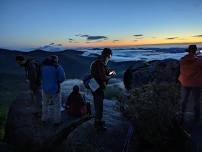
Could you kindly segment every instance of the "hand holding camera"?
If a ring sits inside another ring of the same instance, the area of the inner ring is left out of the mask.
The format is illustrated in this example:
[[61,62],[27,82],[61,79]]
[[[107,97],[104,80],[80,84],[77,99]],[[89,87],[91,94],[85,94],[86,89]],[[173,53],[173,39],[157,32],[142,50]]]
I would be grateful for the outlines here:
[[116,72],[114,71],[112,71],[108,73],[110,74],[108,75],[112,76],[116,75]]

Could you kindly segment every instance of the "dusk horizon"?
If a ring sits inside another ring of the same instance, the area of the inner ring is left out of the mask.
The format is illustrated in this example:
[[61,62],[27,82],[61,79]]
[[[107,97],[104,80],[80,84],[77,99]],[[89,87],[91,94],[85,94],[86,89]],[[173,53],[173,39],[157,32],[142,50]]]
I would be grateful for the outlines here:
[[185,1],[179,0],[164,1],[156,0],[152,2],[145,0],[141,1],[137,0],[117,1],[112,0],[110,1],[95,1],[89,0],[84,2],[82,1],[68,1],[62,0],[58,1],[54,0],[34,1],[28,1],[22,0],[18,1],[14,0],[2,0],[0,8],[0,19],[2,25],[0,29],[0,48],[13,49],[23,49],[42,48],[48,46],[63,48],[74,48],[121,47],[152,46],[154,45],[161,46],[165,45],[170,46],[175,45],[177,46],[193,44],[202,44],[202,22],[200,14],[202,14],[202,0]]

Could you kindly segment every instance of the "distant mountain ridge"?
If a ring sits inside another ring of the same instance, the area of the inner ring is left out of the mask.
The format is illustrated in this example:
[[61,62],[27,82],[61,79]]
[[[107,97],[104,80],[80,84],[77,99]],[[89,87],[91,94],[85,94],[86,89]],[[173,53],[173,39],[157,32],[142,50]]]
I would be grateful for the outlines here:
[[[36,59],[40,62],[50,55],[56,55],[58,56],[60,60],[60,64],[63,66],[66,73],[67,78],[74,78],[81,79],[85,76],[84,75],[90,72],[90,68],[91,62],[96,58],[94,57],[90,57],[82,56],[80,55],[84,52],[70,49],[65,50],[56,52],[50,52],[42,50],[35,50],[28,52],[24,52],[13,50],[4,49],[0,49],[0,74],[12,74],[23,75],[24,71],[20,66],[16,64],[15,59],[16,55],[23,55],[28,58],[32,58]],[[114,62],[109,62],[109,66],[117,71],[118,75],[116,76],[120,77],[123,73],[130,65],[135,63],[136,61],[131,61],[127,62],[122,62],[118,63]]]

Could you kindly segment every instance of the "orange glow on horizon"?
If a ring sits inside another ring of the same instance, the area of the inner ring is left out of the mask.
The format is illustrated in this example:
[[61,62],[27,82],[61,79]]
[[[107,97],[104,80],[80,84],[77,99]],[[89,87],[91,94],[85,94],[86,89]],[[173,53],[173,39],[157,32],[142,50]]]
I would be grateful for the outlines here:
[[181,44],[202,43],[202,37],[185,37],[183,38],[179,38],[169,39],[163,38],[165,39],[159,38],[148,38],[138,39],[137,41],[131,40],[127,40],[125,39],[115,42],[109,40],[98,42],[87,42],[89,43],[83,42],[77,43],[73,44],[73,43],[66,45],[63,46],[68,47],[117,47],[132,46],[136,46],[153,45],[161,45],[166,44],[164,45],[175,44]]

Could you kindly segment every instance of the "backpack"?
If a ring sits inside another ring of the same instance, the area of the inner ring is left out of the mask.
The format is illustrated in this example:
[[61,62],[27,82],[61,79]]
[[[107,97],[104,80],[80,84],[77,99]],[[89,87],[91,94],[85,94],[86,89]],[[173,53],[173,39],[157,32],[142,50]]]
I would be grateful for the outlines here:
[[90,74],[88,74],[84,76],[83,81],[84,86],[88,89],[90,89],[89,84],[90,80],[92,79],[92,75]]
[[[33,59],[28,59],[27,63],[28,61],[28,63],[26,68],[25,68],[27,76],[31,78],[33,82],[34,82],[38,85],[42,84],[41,83],[41,64],[37,61]],[[32,73],[36,73],[36,77],[32,77],[34,76],[30,74]],[[31,68],[33,67],[33,64],[35,68]]]

